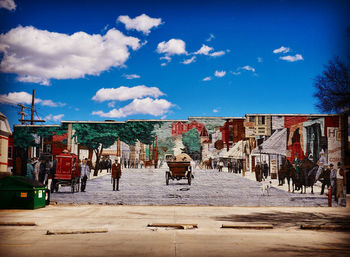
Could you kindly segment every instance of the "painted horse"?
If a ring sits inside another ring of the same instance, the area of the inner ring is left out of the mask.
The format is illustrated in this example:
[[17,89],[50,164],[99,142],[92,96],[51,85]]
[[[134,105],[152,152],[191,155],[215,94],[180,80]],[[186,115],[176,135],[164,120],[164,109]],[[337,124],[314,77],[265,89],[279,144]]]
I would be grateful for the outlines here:
[[203,162],[205,169],[213,169],[212,164],[212,160],[210,157],[209,160],[206,160]]
[[288,192],[290,192],[290,180],[292,180],[292,191],[294,194],[294,189],[297,176],[295,168],[292,165],[288,160],[289,159],[285,159],[282,164],[281,167],[278,172],[279,184],[279,185],[283,185],[284,184],[284,180],[287,179],[288,185]]
[[314,167],[314,165],[312,161],[306,158],[302,160],[300,166],[300,172],[298,182],[299,185],[301,190],[301,193],[306,193],[306,187],[311,187],[311,192],[313,195],[313,187],[316,173],[318,166]]

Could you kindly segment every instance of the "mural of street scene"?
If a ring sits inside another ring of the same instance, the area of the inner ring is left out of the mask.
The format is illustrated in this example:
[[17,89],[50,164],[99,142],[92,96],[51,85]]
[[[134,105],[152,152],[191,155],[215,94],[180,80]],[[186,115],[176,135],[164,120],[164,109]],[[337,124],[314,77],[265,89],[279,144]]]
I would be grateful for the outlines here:
[[[9,166],[14,174],[26,176],[31,172],[30,165],[38,174],[32,178],[46,184],[51,191],[51,200],[63,203],[97,203],[167,205],[176,204],[246,206],[329,206],[328,195],[332,196],[332,201],[335,206],[345,205],[346,187],[336,182],[344,173],[344,151],[347,140],[346,126],[347,120],[342,115],[300,114],[246,114],[245,117],[190,117],[186,120],[128,120],[124,122],[108,121],[101,122],[83,121],[64,121],[59,125],[16,125],[10,140],[12,161]],[[116,187],[119,192],[110,192]],[[77,175],[73,175],[72,169],[77,171]],[[65,170],[65,166],[69,165],[70,169]]]

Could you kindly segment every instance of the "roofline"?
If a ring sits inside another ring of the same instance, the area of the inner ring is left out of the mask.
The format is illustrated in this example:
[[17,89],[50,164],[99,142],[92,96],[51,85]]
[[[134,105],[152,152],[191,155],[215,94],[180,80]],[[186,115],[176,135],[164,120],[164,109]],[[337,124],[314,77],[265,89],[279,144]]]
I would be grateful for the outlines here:
[[60,127],[61,125],[46,124],[40,125],[26,125],[19,124],[15,125],[12,126],[16,127]]
[[197,116],[199,117],[188,117],[188,119],[245,119],[245,117],[203,117]]
[[253,114],[245,114],[245,116],[312,116],[317,117],[334,116],[339,116],[342,114],[257,114],[251,113]]
[[61,121],[62,125],[64,123],[125,123],[125,121],[119,121],[109,120],[107,121]]
[[188,121],[189,120],[175,119],[128,119],[130,120],[126,120],[126,122],[144,121],[150,121],[157,122],[161,121],[166,122],[183,121],[186,122],[184,121]]

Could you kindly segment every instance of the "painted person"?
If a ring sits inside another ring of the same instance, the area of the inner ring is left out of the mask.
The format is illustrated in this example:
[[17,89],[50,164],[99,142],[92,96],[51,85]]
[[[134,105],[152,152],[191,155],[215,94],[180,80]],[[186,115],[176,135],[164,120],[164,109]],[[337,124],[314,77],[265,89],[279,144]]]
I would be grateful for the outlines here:
[[331,163],[330,166],[330,171],[331,169],[330,176],[330,180],[332,192],[332,195],[336,196],[335,197],[335,201],[337,201],[337,193],[336,195],[337,191],[337,169],[335,169],[333,163]]
[[323,148],[320,153],[320,157],[317,163],[318,167],[317,173],[316,174],[314,183],[316,183],[322,173],[323,170],[325,165],[327,164],[326,157],[325,159]]
[[121,176],[122,172],[121,171],[121,166],[116,158],[115,161],[112,166],[112,174],[111,174],[113,182],[113,191],[117,190],[118,192],[119,190],[119,180]]
[[33,158],[33,162],[32,164],[34,169],[33,173],[34,177],[34,180],[37,182],[39,182],[39,178],[40,166],[40,162],[37,157],[35,157]]
[[262,169],[263,167],[263,173],[265,180],[268,176],[269,172],[269,167],[267,163],[266,162],[265,160]]
[[32,163],[31,165],[31,161],[29,158],[27,161],[27,172],[26,177],[27,177],[32,180],[34,180],[34,176],[33,172],[34,174],[34,169]]
[[295,153],[295,157],[292,163],[296,171],[297,179],[299,179],[300,173],[301,160],[299,159],[298,154],[299,153]]
[[144,163],[142,159],[140,162],[140,168],[142,169],[144,165]]
[[87,180],[90,176],[90,168],[88,164],[87,163],[87,158],[85,158],[82,162],[82,163],[80,167],[81,176],[81,192],[85,192]]
[[255,167],[255,173],[256,181],[261,182],[262,178],[262,168],[259,162],[258,161]]
[[336,199],[340,201],[344,198],[344,190],[346,187],[346,178],[345,173],[342,167],[340,162],[338,162],[337,165],[336,182],[337,188],[336,195]]

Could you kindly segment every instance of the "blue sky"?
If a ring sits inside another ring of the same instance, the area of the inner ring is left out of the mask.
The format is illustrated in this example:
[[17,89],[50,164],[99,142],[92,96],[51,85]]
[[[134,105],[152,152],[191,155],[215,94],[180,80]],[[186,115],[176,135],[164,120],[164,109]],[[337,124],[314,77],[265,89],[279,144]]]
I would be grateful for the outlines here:
[[185,119],[189,116],[242,116],[247,113],[318,113],[313,96],[313,80],[333,56],[337,55],[348,63],[346,28],[350,26],[346,16],[350,11],[349,1],[166,1],[75,1],[33,1],[5,0],[15,5],[4,5],[0,10],[0,56],[1,60],[0,73],[0,111],[8,117],[11,124],[19,124],[16,103],[30,104],[29,94],[35,89],[37,101],[36,107],[40,118],[46,119],[48,125],[64,120]]

